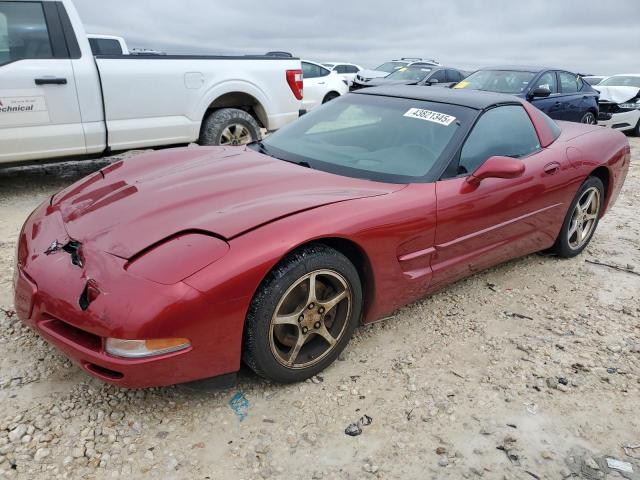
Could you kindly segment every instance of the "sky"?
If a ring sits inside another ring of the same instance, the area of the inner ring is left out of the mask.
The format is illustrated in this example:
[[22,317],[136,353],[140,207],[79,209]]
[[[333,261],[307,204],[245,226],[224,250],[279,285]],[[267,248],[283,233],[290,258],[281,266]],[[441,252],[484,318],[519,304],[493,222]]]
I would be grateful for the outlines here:
[[307,1],[271,0],[232,2],[209,0],[107,0],[74,0],[88,32],[123,36],[130,47],[157,48],[171,54],[261,54],[271,50],[286,50],[301,58],[318,61],[341,61],[357,63],[366,68],[372,68],[388,60],[403,57],[433,58],[446,65],[466,69],[508,64],[549,66],[587,74],[640,73],[640,0],[532,0],[399,0],[393,1],[329,0]]

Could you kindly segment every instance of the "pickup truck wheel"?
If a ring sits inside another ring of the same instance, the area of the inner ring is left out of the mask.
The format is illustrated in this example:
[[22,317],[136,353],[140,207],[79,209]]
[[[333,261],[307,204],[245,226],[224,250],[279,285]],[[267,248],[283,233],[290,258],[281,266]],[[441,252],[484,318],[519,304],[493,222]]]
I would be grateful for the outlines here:
[[254,141],[260,140],[260,128],[256,120],[248,113],[240,109],[227,108],[213,111],[203,122],[199,142],[202,145],[219,145],[234,146],[245,145]]

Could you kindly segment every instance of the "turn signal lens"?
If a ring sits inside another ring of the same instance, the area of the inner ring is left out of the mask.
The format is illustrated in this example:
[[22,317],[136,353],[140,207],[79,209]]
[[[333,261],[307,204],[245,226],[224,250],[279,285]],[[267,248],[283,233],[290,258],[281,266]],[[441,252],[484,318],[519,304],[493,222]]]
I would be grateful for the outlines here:
[[105,346],[107,353],[117,357],[134,358],[138,358],[147,357],[169,353],[189,348],[191,344],[189,340],[185,338],[155,339],[147,340],[130,340],[107,338]]

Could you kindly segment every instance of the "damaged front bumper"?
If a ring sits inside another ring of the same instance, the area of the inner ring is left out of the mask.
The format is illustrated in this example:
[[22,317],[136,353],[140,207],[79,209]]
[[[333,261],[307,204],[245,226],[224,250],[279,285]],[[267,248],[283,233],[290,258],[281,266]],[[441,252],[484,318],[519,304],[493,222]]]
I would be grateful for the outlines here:
[[[28,218],[19,237],[14,282],[16,311],[20,319],[91,375],[111,384],[132,388],[171,385],[232,373],[238,371],[240,342],[233,326],[242,321],[247,300],[222,298],[219,303],[183,282],[163,285],[133,275],[124,268],[127,260],[95,249],[90,243],[82,244],[68,236],[60,213],[46,201]],[[124,358],[110,355],[105,348],[106,338],[131,339],[152,339],[185,338],[192,342],[188,348],[147,358]]]
[[630,110],[625,111],[619,108],[617,104],[601,102],[600,105],[600,111],[598,119],[598,125],[611,128],[622,131],[634,130],[640,121],[640,109]]

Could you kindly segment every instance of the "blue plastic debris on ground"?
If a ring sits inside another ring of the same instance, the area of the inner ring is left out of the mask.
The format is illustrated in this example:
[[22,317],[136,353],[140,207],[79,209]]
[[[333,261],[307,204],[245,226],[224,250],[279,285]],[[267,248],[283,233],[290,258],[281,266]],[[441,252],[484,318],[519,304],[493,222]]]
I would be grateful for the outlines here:
[[249,402],[242,392],[239,391],[234,394],[234,396],[230,399],[229,404],[231,408],[240,421],[242,421],[246,418],[248,414]]

